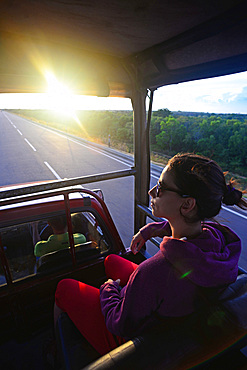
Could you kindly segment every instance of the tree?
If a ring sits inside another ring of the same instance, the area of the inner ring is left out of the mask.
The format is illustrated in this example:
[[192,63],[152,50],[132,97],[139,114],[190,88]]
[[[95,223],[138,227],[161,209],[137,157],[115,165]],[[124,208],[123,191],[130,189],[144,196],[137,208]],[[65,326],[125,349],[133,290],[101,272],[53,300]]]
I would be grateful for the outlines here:
[[161,133],[156,136],[156,139],[157,143],[161,150],[168,151],[169,153],[183,150],[183,140],[186,135],[186,128],[177,121],[174,117],[170,116],[169,117],[164,119],[165,120],[160,122],[161,129]]
[[247,127],[246,125],[242,127],[241,126],[240,130],[235,132],[229,139],[229,149],[232,160],[233,159],[235,158],[239,160],[240,165],[244,166],[245,167],[247,163]]

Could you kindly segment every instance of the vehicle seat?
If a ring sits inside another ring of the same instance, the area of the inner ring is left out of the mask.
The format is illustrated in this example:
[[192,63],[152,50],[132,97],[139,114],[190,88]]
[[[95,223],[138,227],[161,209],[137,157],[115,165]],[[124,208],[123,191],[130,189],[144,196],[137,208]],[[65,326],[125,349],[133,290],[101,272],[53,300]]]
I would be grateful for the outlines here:
[[[247,365],[247,359],[239,350],[247,345],[247,273],[240,274],[235,282],[226,288],[220,296],[219,303],[213,305],[208,309],[196,313],[189,316],[179,323],[169,326],[169,328],[161,326],[144,335],[136,337],[84,367],[85,370],[102,369],[136,369],[187,369],[193,366],[203,369],[205,369],[211,361],[226,361],[226,368],[231,368],[228,357],[234,362],[237,354],[237,361],[242,361]],[[71,364],[71,351],[65,345],[62,350],[64,358],[70,359],[66,362]],[[81,369],[84,365],[83,361],[72,365],[75,367],[64,367],[67,369]],[[81,346],[83,346],[83,338],[78,331],[79,335],[76,340],[81,340]],[[57,337],[65,334],[61,330]],[[63,336],[62,341],[69,342],[68,337],[65,341]],[[209,369],[215,369],[211,363]],[[57,325],[63,326],[61,322]],[[66,319],[72,323],[68,317]],[[75,355],[74,359],[79,357]],[[61,336],[57,341],[61,340]],[[200,363],[209,360],[202,364]]]
[[[37,273],[42,273],[47,271],[52,272],[62,268],[63,267],[72,267],[72,260],[71,255],[70,248],[64,249],[45,254],[46,255],[41,256],[37,262]],[[75,245],[75,250],[76,258],[77,262],[81,262],[93,256],[97,256],[100,252],[100,251],[95,242],[89,241],[84,243]]]
[[100,357],[100,355],[84,338],[70,319],[68,315],[63,312],[59,317],[57,321],[56,328],[56,337],[58,353],[59,358],[62,365],[62,369],[75,370],[80,369],[88,364],[94,360]]

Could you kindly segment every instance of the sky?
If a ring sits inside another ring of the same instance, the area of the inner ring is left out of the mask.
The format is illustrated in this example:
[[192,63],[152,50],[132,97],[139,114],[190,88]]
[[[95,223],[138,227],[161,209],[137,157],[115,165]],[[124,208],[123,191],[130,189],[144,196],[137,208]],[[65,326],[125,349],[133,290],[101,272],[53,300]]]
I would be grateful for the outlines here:
[[[187,111],[217,113],[243,113],[247,114],[247,72],[240,73],[214,78],[194,81],[171,85],[160,88],[154,92],[154,97],[153,110],[163,109],[167,108],[171,111]],[[66,87],[61,85],[54,76],[50,80],[47,94],[0,94],[0,109],[54,109],[65,112],[83,109],[89,110],[100,109],[132,110],[130,99],[121,98],[101,98],[85,96],[76,96],[71,94]]]
[[240,73],[214,78],[194,81],[163,87],[157,91],[158,99],[154,95],[154,104],[153,109],[156,110],[162,105],[172,111],[180,110],[181,111],[206,112],[213,113],[243,113],[247,114],[247,72]]

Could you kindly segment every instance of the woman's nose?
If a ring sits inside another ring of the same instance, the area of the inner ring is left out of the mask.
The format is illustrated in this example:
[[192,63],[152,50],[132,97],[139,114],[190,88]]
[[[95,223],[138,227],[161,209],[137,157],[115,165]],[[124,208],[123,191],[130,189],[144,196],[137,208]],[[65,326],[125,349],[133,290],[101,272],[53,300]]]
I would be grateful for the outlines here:
[[156,188],[157,186],[156,185],[148,191],[148,193],[151,197],[155,198],[156,196]]

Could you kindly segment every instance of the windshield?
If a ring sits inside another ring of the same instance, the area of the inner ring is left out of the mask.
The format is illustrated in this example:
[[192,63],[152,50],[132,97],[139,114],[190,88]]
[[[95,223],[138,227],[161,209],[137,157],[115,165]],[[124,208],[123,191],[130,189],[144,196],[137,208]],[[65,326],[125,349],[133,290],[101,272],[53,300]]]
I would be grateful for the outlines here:
[[[2,126],[1,137],[1,149],[5,160],[1,162],[1,186],[31,183],[75,178],[116,171],[128,170],[134,166],[135,142],[135,134],[133,122],[133,112],[130,99],[100,98],[74,96],[66,89],[58,93],[55,86],[49,90],[48,97],[54,97],[48,104],[54,109],[38,109],[37,95],[28,94],[28,100],[26,94],[12,96],[12,106],[23,105],[23,109],[5,109],[1,111],[0,118]],[[168,86],[160,89],[154,94],[153,112],[150,122],[150,131],[151,169],[150,188],[156,184],[162,170],[170,157],[179,152],[196,152],[213,158],[219,163],[224,171],[228,171],[227,180],[234,176],[243,190],[247,188],[247,179],[246,164],[247,158],[245,141],[247,136],[245,106],[241,106],[242,113],[237,113],[241,99],[244,94],[244,82],[247,78],[245,72],[235,75]],[[100,188],[103,192],[105,200],[125,246],[128,250],[134,231],[134,177],[127,177],[85,184],[82,185],[90,189]],[[242,239],[243,247],[240,264],[243,268],[247,268],[247,259],[245,251],[247,244],[245,233],[246,213],[224,206],[217,219],[237,232]],[[147,245],[152,254],[156,251],[156,247]],[[24,109],[27,103],[37,109]],[[39,102],[41,106],[45,104],[45,96]],[[84,110],[74,109],[80,104]],[[146,102],[148,110],[149,95]],[[232,98],[229,106],[230,93]],[[109,105],[113,109],[106,109]]]

